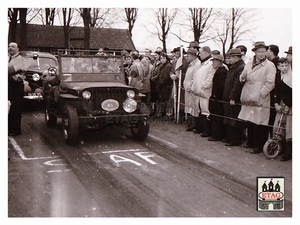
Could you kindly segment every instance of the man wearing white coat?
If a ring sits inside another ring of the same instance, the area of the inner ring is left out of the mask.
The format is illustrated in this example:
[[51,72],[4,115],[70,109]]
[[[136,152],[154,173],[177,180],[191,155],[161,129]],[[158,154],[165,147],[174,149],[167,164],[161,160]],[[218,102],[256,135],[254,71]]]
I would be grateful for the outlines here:
[[242,106],[238,118],[249,122],[248,127],[248,142],[252,142],[255,148],[250,152],[254,154],[262,152],[263,146],[268,138],[268,125],[270,113],[270,93],[275,86],[275,81],[276,69],[273,63],[269,61],[266,57],[266,53],[268,48],[263,41],[259,41],[261,42],[256,42],[252,50],[255,54],[252,62],[250,61],[247,63],[240,77],[240,81],[244,83],[241,95],[241,100]]
[[195,75],[200,66],[200,62],[198,58],[197,57],[198,52],[196,49],[190,48],[189,48],[186,53],[186,59],[189,64],[187,69],[183,83],[184,91],[185,89],[185,107],[184,112],[187,114],[188,118],[188,127],[185,131],[192,131],[196,126],[196,121],[198,120],[199,114],[199,103],[197,98],[191,90],[194,81]]
[[200,108],[201,114],[199,117],[199,123],[195,129],[200,133],[202,137],[206,137],[210,136],[211,129],[211,125],[208,119],[209,114],[210,116],[209,107],[209,99],[211,95],[212,89],[213,79],[216,69],[213,68],[212,61],[210,60],[211,56],[211,49],[207,46],[205,46],[200,49],[200,53],[201,65],[195,76],[194,81],[192,88],[192,91],[199,99]]

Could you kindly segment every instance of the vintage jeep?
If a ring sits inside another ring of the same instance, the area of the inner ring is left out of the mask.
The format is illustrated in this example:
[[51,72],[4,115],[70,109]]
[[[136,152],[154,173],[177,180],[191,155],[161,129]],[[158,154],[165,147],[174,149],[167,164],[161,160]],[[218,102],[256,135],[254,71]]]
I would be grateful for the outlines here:
[[57,118],[62,118],[63,133],[65,141],[69,144],[73,145],[77,143],[79,132],[88,129],[99,129],[111,124],[126,124],[131,130],[132,136],[138,140],[143,140],[147,137],[149,130],[149,111],[145,104],[141,101],[142,94],[136,89],[125,84],[125,79],[122,58],[117,56],[110,56],[64,55],[58,55],[59,66],[57,74],[49,74],[44,83],[45,119],[47,126],[51,127],[55,126],[57,122]]
[[43,73],[49,69],[51,67],[57,68],[58,64],[58,61],[56,57],[50,53],[45,52],[25,51],[20,51],[20,55],[24,57],[26,61],[27,67],[26,71],[25,72],[26,77],[25,79],[28,83],[30,88],[29,92],[25,93],[24,99],[35,100],[42,100],[43,98],[42,90],[43,82]]

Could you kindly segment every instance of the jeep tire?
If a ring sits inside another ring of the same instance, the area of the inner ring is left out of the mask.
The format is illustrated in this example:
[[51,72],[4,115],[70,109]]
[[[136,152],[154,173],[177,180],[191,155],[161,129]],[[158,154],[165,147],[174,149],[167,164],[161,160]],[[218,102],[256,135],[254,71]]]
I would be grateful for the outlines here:
[[52,113],[50,111],[48,107],[46,107],[45,112],[45,121],[47,126],[50,127],[55,127],[57,123],[57,119],[56,115],[55,115]]
[[145,118],[143,119],[138,121],[131,129],[132,136],[137,140],[142,141],[147,138],[149,131],[150,127],[149,122],[147,118]]
[[78,139],[79,128],[79,124],[78,117],[76,109],[71,106],[66,105],[64,108],[62,116],[62,122],[63,132],[64,138],[67,144],[74,145],[77,143]]

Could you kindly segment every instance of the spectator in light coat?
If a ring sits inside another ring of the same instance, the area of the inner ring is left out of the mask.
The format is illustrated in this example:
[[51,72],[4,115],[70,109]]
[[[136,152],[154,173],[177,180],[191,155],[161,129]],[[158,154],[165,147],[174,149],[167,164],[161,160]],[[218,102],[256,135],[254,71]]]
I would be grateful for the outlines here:
[[189,48],[187,51],[186,55],[186,59],[189,64],[186,72],[185,77],[183,84],[183,85],[185,92],[185,108],[184,112],[187,114],[188,118],[188,126],[186,130],[187,131],[192,131],[195,127],[196,129],[196,123],[195,125],[196,120],[199,116],[200,109],[199,108],[199,100],[191,90],[191,88],[193,84],[195,75],[197,71],[200,67],[200,62],[198,58],[197,59],[198,52],[197,50],[193,48]]
[[132,64],[129,69],[129,85],[136,88],[137,89],[138,89],[141,93],[143,89],[144,73],[145,73],[143,64],[140,62],[139,57],[139,52],[135,50],[133,51],[132,51],[130,55],[131,55],[133,61]]
[[143,64],[145,71],[143,86],[143,88],[142,93],[146,95],[145,100],[145,101],[148,107],[150,103],[151,86],[150,85],[151,71],[153,67],[153,66],[150,61],[151,60],[149,56],[148,57],[147,55],[142,58],[141,63]]
[[248,129],[248,141],[253,142],[254,148],[250,153],[254,154],[262,152],[263,146],[268,138],[268,126],[270,114],[270,93],[275,86],[276,69],[273,63],[269,61],[266,57],[266,52],[268,48],[263,41],[259,42],[256,42],[254,47],[252,50],[255,54],[253,61],[248,62],[240,76],[240,81],[244,83],[241,95],[241,100],[242,106],[238,118],[249,122]]
[[192,88],[193,93],[199,98],[200,109],[201,113],[199,120],[199,123],[196,129],[196,133],[200,132],[202,137],[206,137],[210,136],[211,128],[210,130],[211,125],[208,119],[209,114],[210,116],[209,107],[209,99],[211,95],[212,90],[213,78],[216,69],[213,68],[211,58],[211,49],[207,46],[203,46],[200,50],[201,65],[195,76],[194,81]]

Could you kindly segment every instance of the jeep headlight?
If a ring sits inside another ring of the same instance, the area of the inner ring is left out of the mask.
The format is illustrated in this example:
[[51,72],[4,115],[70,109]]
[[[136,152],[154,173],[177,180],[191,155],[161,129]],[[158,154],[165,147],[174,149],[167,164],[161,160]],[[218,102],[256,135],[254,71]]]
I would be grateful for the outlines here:
[[123,108],[126,112],[130,113],[134,112],[137,108],[137,103],[134,99],[128,98],[123,102]]
[[82,93],[82,97],[85,99],[90,99],[91,97],[91,92],[89,91],[83,91]]
[[126,93],[128,98],[134,98],[135,96],[135,92],[132,90],[128,90]]
[[35,72],[32,76],[32,79],[35,81],[39,81],[40,79],[40,75],[36,73]]

